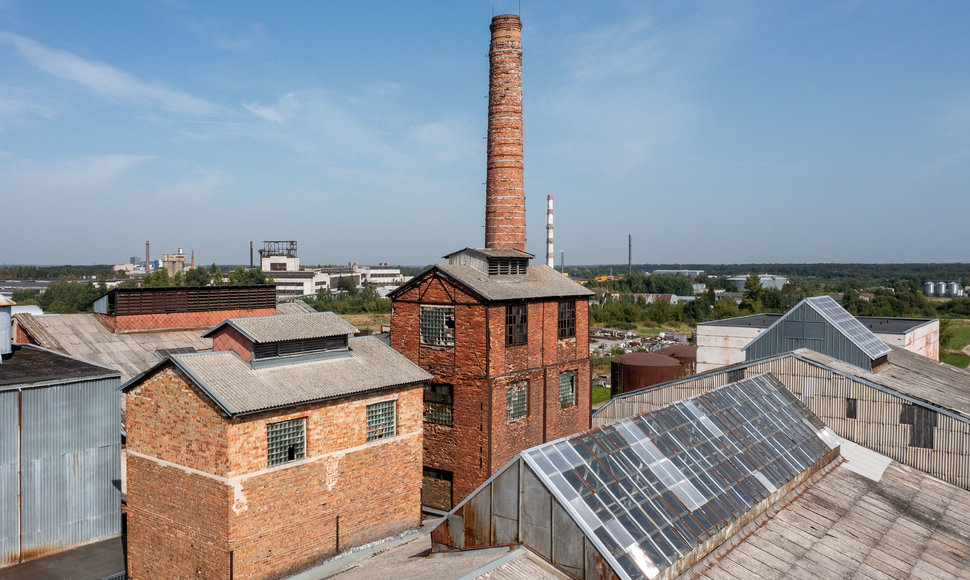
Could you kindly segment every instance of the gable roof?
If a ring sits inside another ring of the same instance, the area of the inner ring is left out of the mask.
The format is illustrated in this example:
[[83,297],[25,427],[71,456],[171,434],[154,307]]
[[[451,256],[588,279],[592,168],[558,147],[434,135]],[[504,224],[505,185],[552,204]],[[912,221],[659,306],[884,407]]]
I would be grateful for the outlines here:
[[874,335],[872,331],[867,328],[837,303],[831,296],[824,295],[806,298],[778,319],[762,333],[742,349],[746,351],[763,339],[802,308],[810,308],[823,318],[837,331],[858,348],[872,360],[888,355],[891,351],[890,347]]
[[316,312],[304,314],[286,314],[262,317],[229,319],[204,332],[203,337],[211,337],[219,330],[226,326],[234,328],[255,344],[316,338],[355,334],[359,330],[339,316],[331,312]]
[[524,258],[531,259],[536,257],[527,252],[513,248],[466,248],[453,252],[442,257],[445,259],[449,259],[459,254],[468,253],[476,253],[484,257],[503,258]]
[[173,355],[147,372],[124,385],[122,391],[127,392],[139,385],[170,363],[183,372],[225,412],[230,416],[234,416],[404,385],[426,382],[432,376],[391,348],[373,337],[350,338],[350,355],[312,361],[258,368],[253,368],[232,351],[182,354]]
[[437,273],[463,286],[484,300],[493,301],[551,298],[583,298],[595,295],[592,291],[545,265],[538,264],[529,266],[527,274],[505,275],[489,275],[470,266],[463,265],[440,264],[431,266],[391,293],[388,297],[395,299],[428,277]]

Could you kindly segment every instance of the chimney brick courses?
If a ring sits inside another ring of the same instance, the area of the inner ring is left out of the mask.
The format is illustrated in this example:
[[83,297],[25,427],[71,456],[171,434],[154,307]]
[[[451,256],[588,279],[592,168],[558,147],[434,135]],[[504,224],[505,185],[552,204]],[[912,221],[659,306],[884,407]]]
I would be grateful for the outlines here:
[[511,248],[526,251],[525,214],[525,202],[523,182],[523,150],[521,21],[517,15],[498,15],[491,21],[490,69],[487,151],[485,248]]

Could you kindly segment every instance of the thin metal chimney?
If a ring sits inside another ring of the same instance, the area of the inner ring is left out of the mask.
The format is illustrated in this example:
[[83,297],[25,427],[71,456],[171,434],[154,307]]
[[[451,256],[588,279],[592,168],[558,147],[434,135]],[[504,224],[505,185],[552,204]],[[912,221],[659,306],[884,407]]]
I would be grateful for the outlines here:
[[547,251],[546,255],[548,268],[554,268],[554,236],[553,213],[553,195],[547,195]]
[[523,169],[522,67],[521,22],[518,15],[506,14],[493,17],[490,27],[491,32],[487,151],[485,248],[512,248],[526,251],[526,232]]
[[150,246],[149,241],[146,240],[146,244],[145,265],[145,273],[148,274],[149,272],[150,250]]
[[628,234],[628,276],[632,274],[632,234]]

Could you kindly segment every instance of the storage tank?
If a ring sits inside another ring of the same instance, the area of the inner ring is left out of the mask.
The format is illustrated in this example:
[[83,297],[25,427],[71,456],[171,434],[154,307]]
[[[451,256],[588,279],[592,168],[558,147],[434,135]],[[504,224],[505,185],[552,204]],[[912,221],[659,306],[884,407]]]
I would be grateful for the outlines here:
[[660,354],[671,357],[680,361],[685,375],[693,374],[696,372],[697,352],[697,346],[691,345],[676,345],[667,347],[653,352],[656,354]]
[[685,374],[681,362],[673,357],[655,353],[635,352],[614,358],[611,363],[611,397],[616,395],[680,378]]
[[927,296],[934,296],[934,283],[931,281],[926,281],[924,284],[924,294]]
[[961,288],[960,284],[956,281],[950,281],[947,285],[947,295],[952,297],[959,296]]
[[940,281],[935,283],[935,294],[942,297],[946,295],[947,283],[943,281]]

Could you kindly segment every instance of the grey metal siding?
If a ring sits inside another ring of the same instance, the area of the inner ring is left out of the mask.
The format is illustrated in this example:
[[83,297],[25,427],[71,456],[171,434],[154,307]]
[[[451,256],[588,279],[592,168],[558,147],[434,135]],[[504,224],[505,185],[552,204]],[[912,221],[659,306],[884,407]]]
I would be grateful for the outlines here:
[[0,567],[19,562],[19,523],[20,519],[18,503],[19,483],[18,473],[19,467],[18,406],[18,391],[5,391],[0,393]]
[[[808,348],[813,350],[867,370],[872,370],[872,361],[868,355],[807,304],[802,304],[777,324],[766,330],[746,347],[746,360],[750,361],[803,348]],[[817,324],[821,323],[821,333],[813,335],[817,338],[809,338],[805,335],[813,336],[812,332],[805,332],[804,323]],[[803,329],[800,336],[796,338],[789,333],[793,326],[787,323],[802,323]]]
[[120,397],[117,378],[84,381],[23,391],[21,418],[22,454],[22,545],[24,553],[35,556],[120,534],[121,510],[120,477]]

